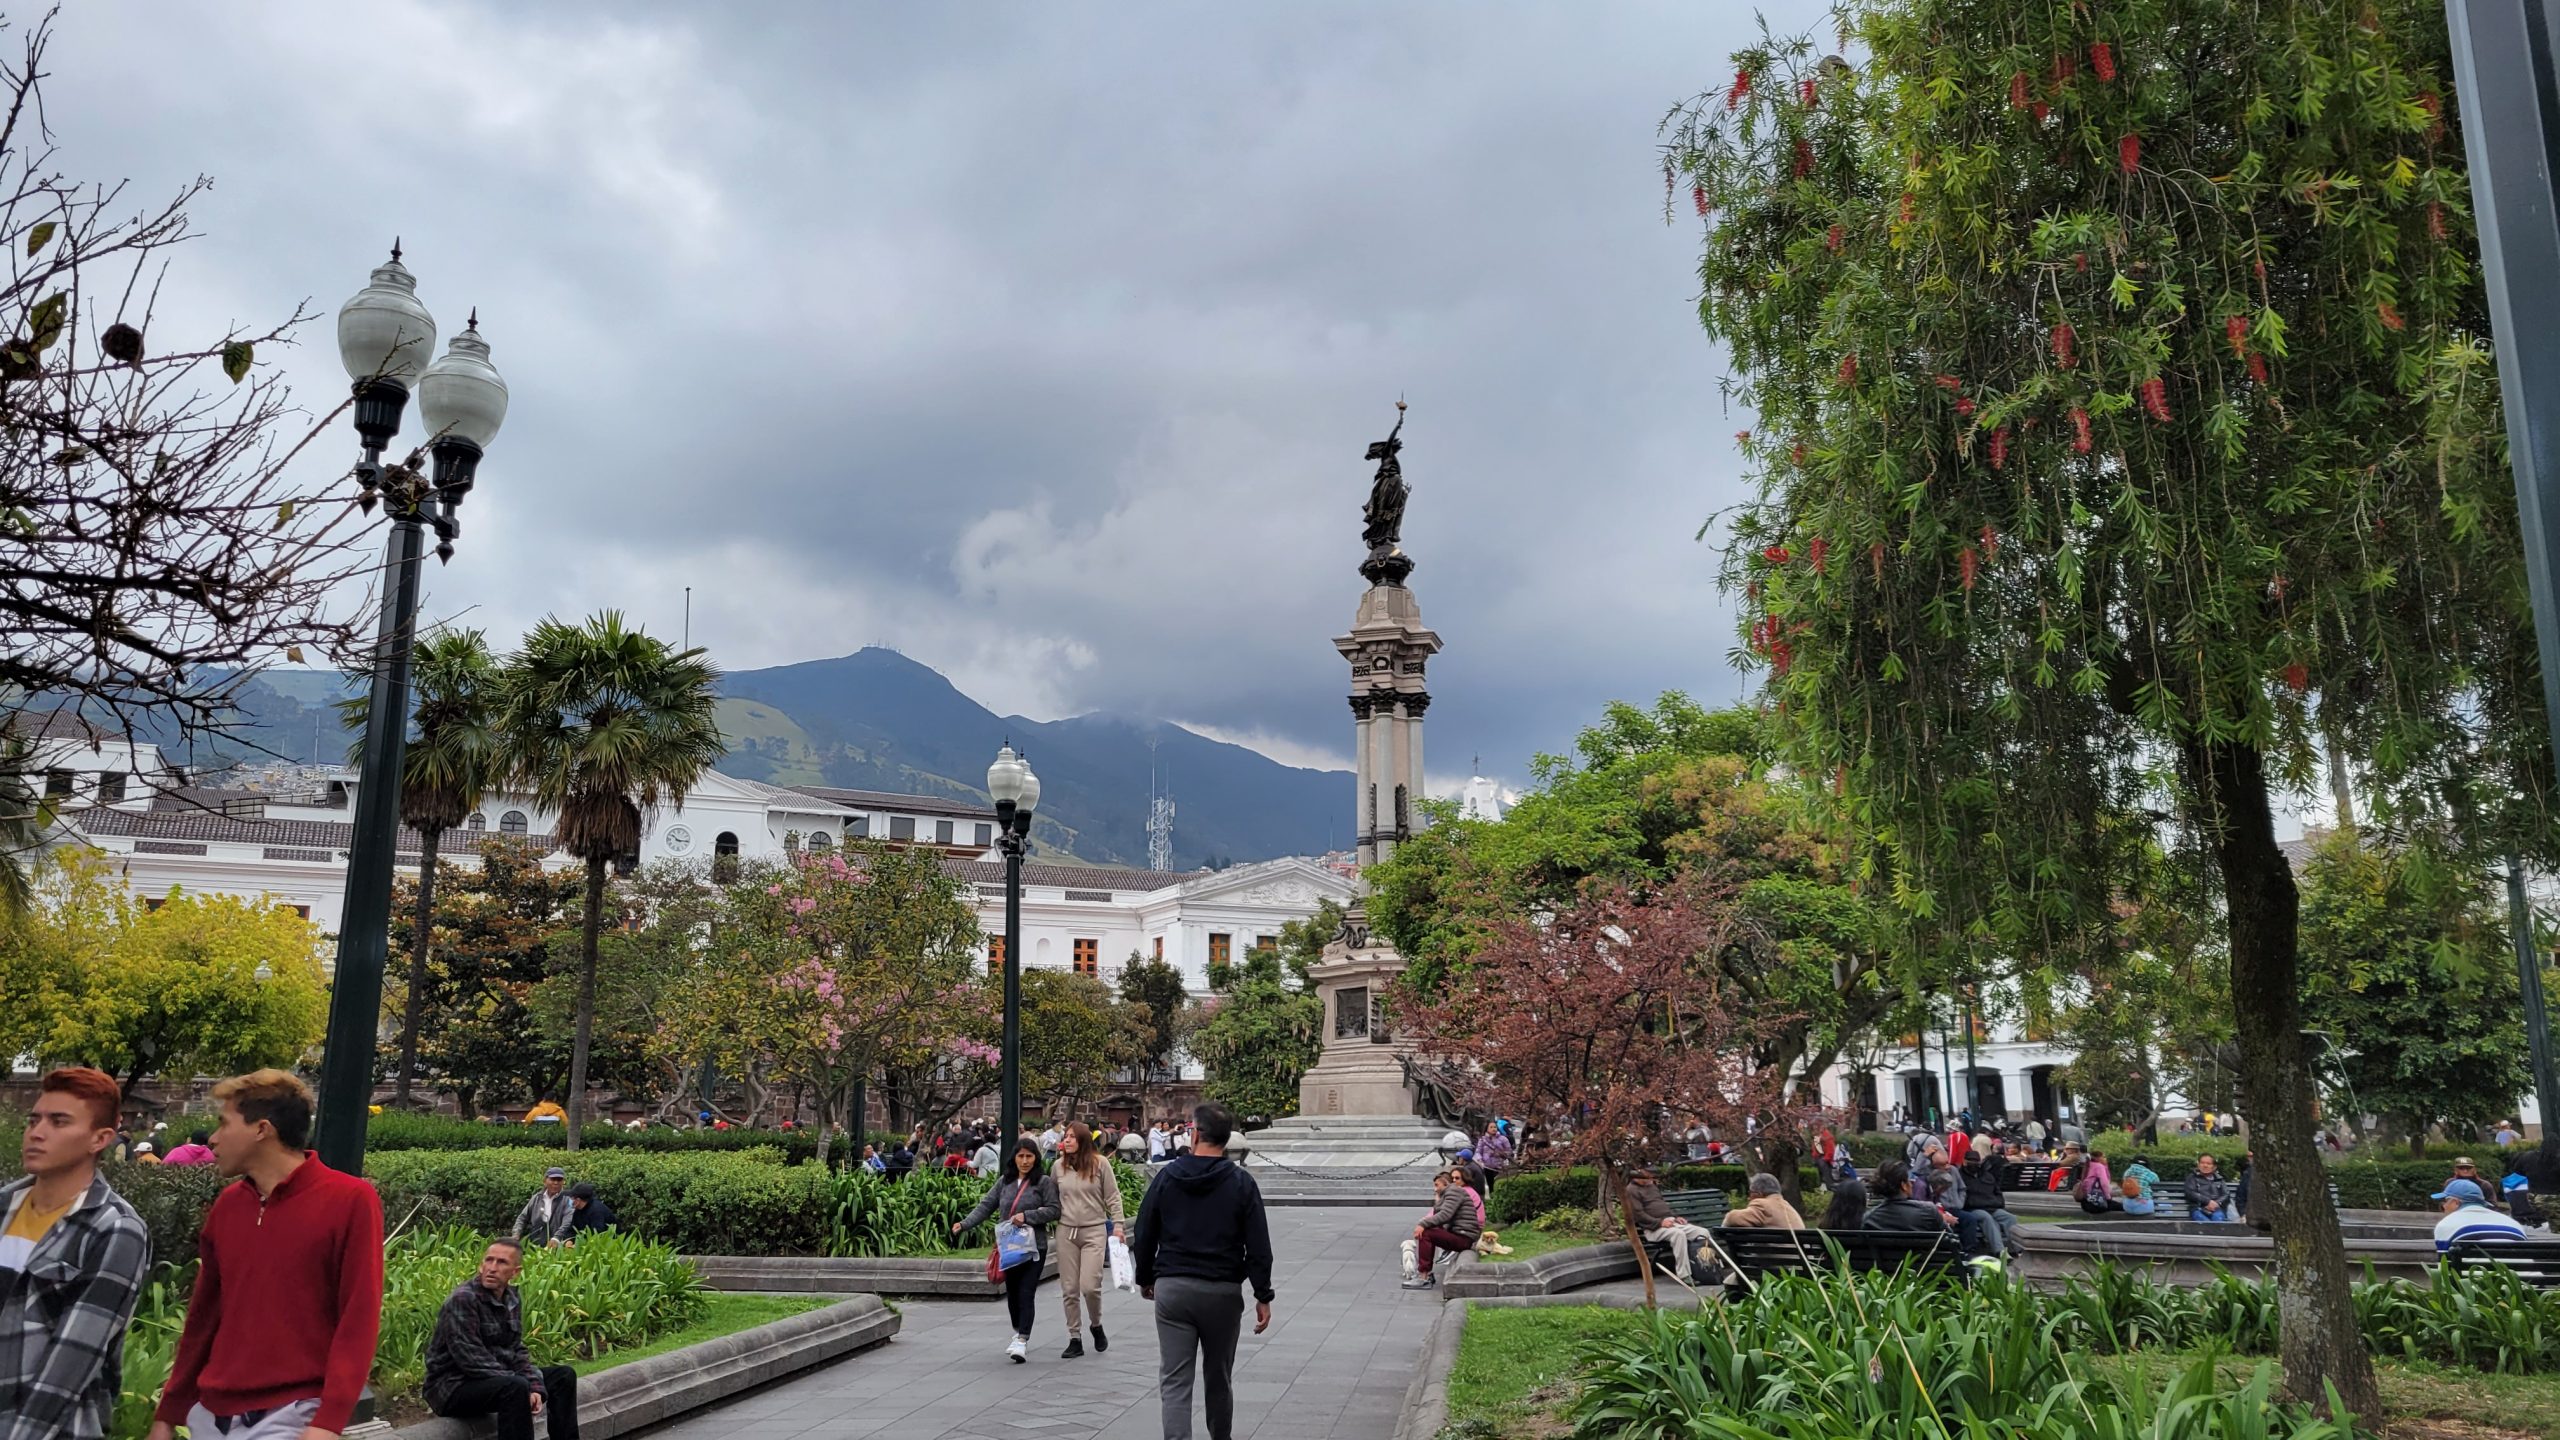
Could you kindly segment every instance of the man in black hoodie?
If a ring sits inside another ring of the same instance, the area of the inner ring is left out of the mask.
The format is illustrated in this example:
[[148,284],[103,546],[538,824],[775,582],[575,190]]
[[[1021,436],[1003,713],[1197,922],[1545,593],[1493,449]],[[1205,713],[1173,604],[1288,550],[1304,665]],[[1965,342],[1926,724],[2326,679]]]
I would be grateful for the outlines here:
[[1163,1432],[1167,1440],[1189,1440],[1195,1369],[1206,1356],[1205,1412],[1211,1440],[1231,1440],[1233,1406],[1232,1377],[1243,1307],[1239,1285],[1249,1281],[1255,1298],[1255,1334],[1269,1328],[1273,1295],[1271,1246],[1265,1208],[1255,1180],[1223,1155],[1233,1129],[1233,1118],[1220,1106],[1205,1103],[1194,1111],[1194,1139],[1189,1153],[1167,1164],[1149,1186],[1136,1219],[1131,1246],[1141,1294],[1155,1302],[1160,1350]]

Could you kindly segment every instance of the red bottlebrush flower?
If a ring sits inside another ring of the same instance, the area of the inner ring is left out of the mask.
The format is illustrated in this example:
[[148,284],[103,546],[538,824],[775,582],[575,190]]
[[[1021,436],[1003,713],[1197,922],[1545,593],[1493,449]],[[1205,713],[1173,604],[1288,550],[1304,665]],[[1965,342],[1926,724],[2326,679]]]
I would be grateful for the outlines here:
[[2415,101],[2428,117],[2430,122],[2426,135],[2429,143],[2441,141],[2445,131],[2441,96],[2430,90],[2420,93]]
[[2290,583],[2288,577],[2279,572],[2272,577],[2269,588],[2272,598],[2280,602],[2286,598]]
[[1899,218],[1901,223],[1908,224],[1914,220],[1916,213],[1916,195],[1907,190],[1901,194],[1899,204]]
[[1800,467],[1804,463],[1806,455],[1806,446],[1799,442],[1792,445],[1790,454],[1792,463]]
[[1793,176],[1799,179],[1804,178],[1810,174],[1815,162],[1815,153],[1811,140],[1799,136],[1794,143]]
[[2308,670],[2304,663],[2297,661],[2285,666],[2282,672],[2282,678],[2288,689],[2298,694],[2307,690]]
[[2127,174],[2139,170],[2141,158],[2141,140],[2138,134],[2128,133],[2120,139],[2118,148],[2119,168]]
[[2017,71],[2011,77],[2009,89],[2009,103],[2012,109],[2023,110],[2028,109],[2032,102],[2029,76],[2023,71]]
[[2061,322],[2052,327],[2050,338],[2051,349],[2057,363],[2067,369],[2076,365],[2076,331],[2068,322]]
[[2074,260],[2076,273],[2085,274],[2089,271],[2088,258],[2084,252],[2075,252]]
[[2405,321],[2389,301],[2377,302],[2377,315],[2383,325],[2389,330],[2398,331],[2405,329]]
[[2440,202],[2430,202],[2426,209],[2427,227],[2430,238],[2440,243],[2447,238],[2447,231],[2444,208]]
[[1746,69],[1739,69],[1725,99],[1728,112],[1738,109],[1740,103],[1750,92],[1753,83],[1751,73]]
[[2142,381],[2138,388],[2145,410],[2156,422],[2169,423],[2173,418],[2166,399],[2165,380],[2158,376]]
[[1966,545],[1960,549],[1958,558],[1961,588],[1968,592],[1975,588],[1979,561],[1978,553],[1972,545]]
[[1828,545],[1827,538],[1817,535],[1808,542],[1808,561],[1815,574],[1825,573]]
[[1800,81],[1800,96],[1802,105],[1808,110],[1818,108],[1819,93],[1817,83],[1813,78],[1806,78]]
[[2045,123],[2050,114],[2050,106],[2046,102],[2038,101],[2029,106],[2030,112],[2034,120],[2039,124]]
[[1871,568],[1877,584],[1881,584],[1886,552],[1886,545],[1879,541],[1872,544],[1870,550]]
[[1790,551],[1783,545],[1771,545],[1763,550],[1764,559],[1773,564],[1782,566],[1788,563],[1791,557]]
[[2270,382],[2269,370],[2263,355],[2252,352],[2248,357],[2248,367],[2252,380],[2261,387],[2269,386]]
[[2246,357],[2247,351],[2246,343],[2249,325],[2246,317],[2233,315],[2226,318],[2225,325],[2226,338],[2236,358]]
[[2006,425],[1994,427],[1989,440],[1989,458],[1992,468],[1996,471],[2002,469],[2005,464],[2009,431]]
[[1858,375],[1858,358],[1853,352],[1843,356],[1839,368],[1839,381],[1844,386],[1854,385]]
[[1702,218],[1709,216],[1712,209],[1707,190],[1702,182],[1693,186],[1693,199],[1697,214]]
[[1959,417],[1968,419],[1975,413],[1976,403],[1969,397],[1960,396],[1956,401],[1954,407]]
[[2101,41],[2091,45],[2089,53],[2092,71],[2102,83],[2111,83],[2116,79],[2117,73],[2112,47],[2109,43]]
[[1784,639],[1773,640],[1768,648],[1774,674],[1783,677],[1788,671],[1792,662],[1792,646]]
[[1941,388],[1952,393],[1961,390],[1961,382],[1959,378],[1953,375],[1940,373],[1934,377],[1934,382]]
[[1983,557],[1985,564],[1996,561],[2000,545],[1998,534],[1994,526],[1986,522],[1979,533]]
[[2075,453],[2086,455],[2094,449],[2090,418],[2085,409],[2074,406],[2069,413],[2075,432],[2073,447]]
[[1845,225],[1836,223],[1829,227],[1826,237],[1826,244],[1829,251],[1836,254],[1841,251],[1845,243]]

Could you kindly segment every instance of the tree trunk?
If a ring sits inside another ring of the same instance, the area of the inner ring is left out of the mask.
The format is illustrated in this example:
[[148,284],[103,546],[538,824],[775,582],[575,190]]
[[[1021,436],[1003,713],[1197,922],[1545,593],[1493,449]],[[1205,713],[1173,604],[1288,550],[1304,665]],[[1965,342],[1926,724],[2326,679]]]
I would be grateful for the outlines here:
[[430,950],[434,892],[440,829],[421,828],[421,867],[412,949],[393,1103],[394,1108],[407,1109],[412,1105],[418,1038],[425,1011],[426,974]]
[[1634,1254],[1644,1286],[1646,1309],[1654,1309],[1658,1305],[1652,1263],[1637,1227],[1631,1204],[1626,1197],[1625,1182],[1618,1174],[1615,1166],[1604,1164],[1602,1170],[1604,1190],[1613,1186],[1626,1237]]
[[2354,1309],[2339,1223],[2314,1137],[2315,1089],[2300,1007],[2299,899],[2292,871],[2275,838],[2263,756],[2252,746],[2194,740],[2185,747],[2192,781],[2203,799],[2224,886],[2230,946],[2230,987],[2240,1053],[2239,1084],[2242,1105],[2252,1121],[2256,1160],[2252,1207],[2271,1221],[2280,1321],[2280,1347],[2288,1392],[2297,1400],[2320,1405],[2331,1385],[2349,1410],[2370,1425],[2383,1415],[2377,1384]]
[[607,878],[607,858],[598,854],[587,859],[587,880],[573,1046],[568,1084],[566,1147],[573,1152],[580,1149],[594,1016],[602,904]]

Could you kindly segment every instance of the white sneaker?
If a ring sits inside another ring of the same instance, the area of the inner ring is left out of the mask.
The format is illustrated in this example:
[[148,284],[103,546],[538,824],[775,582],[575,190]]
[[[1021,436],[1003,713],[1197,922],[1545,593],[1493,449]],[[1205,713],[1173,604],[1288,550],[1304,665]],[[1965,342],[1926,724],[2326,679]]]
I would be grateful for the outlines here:
[[1027,1363],[1027,1338],[1017,1335],[1011,1341],[1005,1353],[1017,1364]]

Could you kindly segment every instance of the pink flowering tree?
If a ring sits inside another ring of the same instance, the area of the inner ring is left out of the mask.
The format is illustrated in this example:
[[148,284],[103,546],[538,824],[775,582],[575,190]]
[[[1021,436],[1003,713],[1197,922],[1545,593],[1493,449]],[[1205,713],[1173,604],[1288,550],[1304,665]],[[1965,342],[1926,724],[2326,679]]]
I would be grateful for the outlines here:
[[[980,933],[963,887],[932,852],[852,842],[842,849],[807,854],[766,882],[732,891],[730,939],[766,977],[764,1005],[771,1068],[779,1080],[805,1085],[817,1100],[820,1161],[827,1157],[835,1121],[858,1133],[863,1118],[849,1113],[855,1088],[886,1065],[922,1049],[965,1047],[989,1006],[977,956]],[[964,1054],[956,1063],[983,1064],[975,1054]]]

